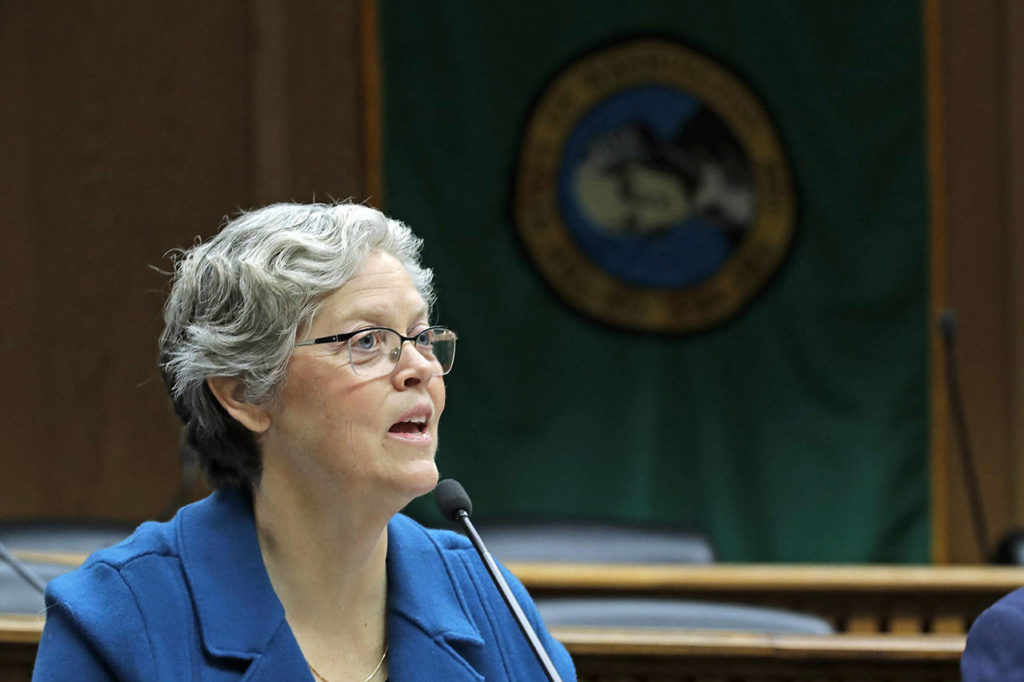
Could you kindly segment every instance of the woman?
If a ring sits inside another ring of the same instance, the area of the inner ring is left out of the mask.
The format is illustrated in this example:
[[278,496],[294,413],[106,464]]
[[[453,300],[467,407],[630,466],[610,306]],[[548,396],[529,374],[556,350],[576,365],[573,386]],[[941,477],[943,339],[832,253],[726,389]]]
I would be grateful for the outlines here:
[[[168,523],[144,523],[126,542],[93,555],[82,568],[49,584],[47,620],[34,672],[34,680],[327,680],[543,680],[542,672],[469,543],[454,533],[425,529],[397,512],[436,485],[438,424],[446,399],[443,379],[454,359],[456,333],[430,324],[431,272],[418,264],[419,241],[406,226],[362,205],[280,205],[241,215],[207,243],[193,247],[177,260],[160,343],[162,372],[176,411],[217,492],[183,509]],[[508,578],[564,680],[576,679],[568,653],[548,634],[520,583]]]

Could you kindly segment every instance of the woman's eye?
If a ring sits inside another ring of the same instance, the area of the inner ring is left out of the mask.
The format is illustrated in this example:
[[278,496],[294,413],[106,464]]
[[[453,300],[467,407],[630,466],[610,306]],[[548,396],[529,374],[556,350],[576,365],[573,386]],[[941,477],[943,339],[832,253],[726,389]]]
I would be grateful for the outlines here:
[[429,328],[419,333],[416,337],[416,344],[421,347],[430,347],[433,342],[433,333]]
[[368,332],[359,336],[355,337],[351,340],[353,347],[359,350],[367,351],[374,350],[377,346],[379,342],[376,332]]

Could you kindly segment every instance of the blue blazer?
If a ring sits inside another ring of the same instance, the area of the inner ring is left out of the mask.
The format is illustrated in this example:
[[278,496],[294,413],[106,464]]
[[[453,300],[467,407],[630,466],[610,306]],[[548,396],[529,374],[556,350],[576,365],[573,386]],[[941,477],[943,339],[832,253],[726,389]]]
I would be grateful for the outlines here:
[[968,634],[965,649],[961,659],[962,682],[1005,682],[1024,681],[1024,587],[1002,598],[982,613],[975,621]]
[[[168,523],[145,522],[122,544],[94,553],[80,569],[53,580],[46,591],[47,615],[32,679],[38,682],[109,680],[151,682],[214,681],[287,682],[313,679],[268,578],[259,550],[249,495],[226,489],[185,507]],[[544,680],[545,676],[469,541],[456,533],[427,529],[399,514],[388,524],[388,607],[389,675],[392,682],[465,682],[485,680]],[[564,680],[576,680],[569,653],[548,634],[523,586],[506,571],[505,576]]]

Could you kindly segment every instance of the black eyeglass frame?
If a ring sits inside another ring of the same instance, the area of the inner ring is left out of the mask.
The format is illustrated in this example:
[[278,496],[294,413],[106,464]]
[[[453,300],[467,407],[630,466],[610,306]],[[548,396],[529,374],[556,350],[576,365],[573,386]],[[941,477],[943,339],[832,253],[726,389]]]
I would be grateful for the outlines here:
[[[351,332],[321,337],[296,343],[295,347],[315,345],[329,343],[348,343],[353,337],[367,332],[380,331],[385,331],[393,333],[401,339],[398,347],[398,356],[394,361],[395,367],[400,361],[405,342],[412,342],[418,347],[422,347],[416,342],[419,337],[428,332],[443,332],[451,334],[455,343],[459,339],[456,331],[448,327],[436,325],[425,329],[412,336],[407,336],[391,328],[382,326],[361,328]],[[454,362],[454,352],[453,350],[452,364],[448,369],[442,372],[441,376],[449,373]],[[350,360],[351,365],[351,350],[349,346]]]

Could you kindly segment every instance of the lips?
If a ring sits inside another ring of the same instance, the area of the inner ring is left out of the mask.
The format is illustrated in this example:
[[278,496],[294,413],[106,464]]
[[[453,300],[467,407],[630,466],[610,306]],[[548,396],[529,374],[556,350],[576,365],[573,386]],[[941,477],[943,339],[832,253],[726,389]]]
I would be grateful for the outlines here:
[[388,433],[400,436],[411,437],[429,435],[429,430],[428,423],[433,411],[430,405],[421,405],[411,409],[404,414],[394,423],[388,428]]
[[426,417],[417,417],[410,420],[397,422],[389,428],[389,433],[423,433],[426,429]]

